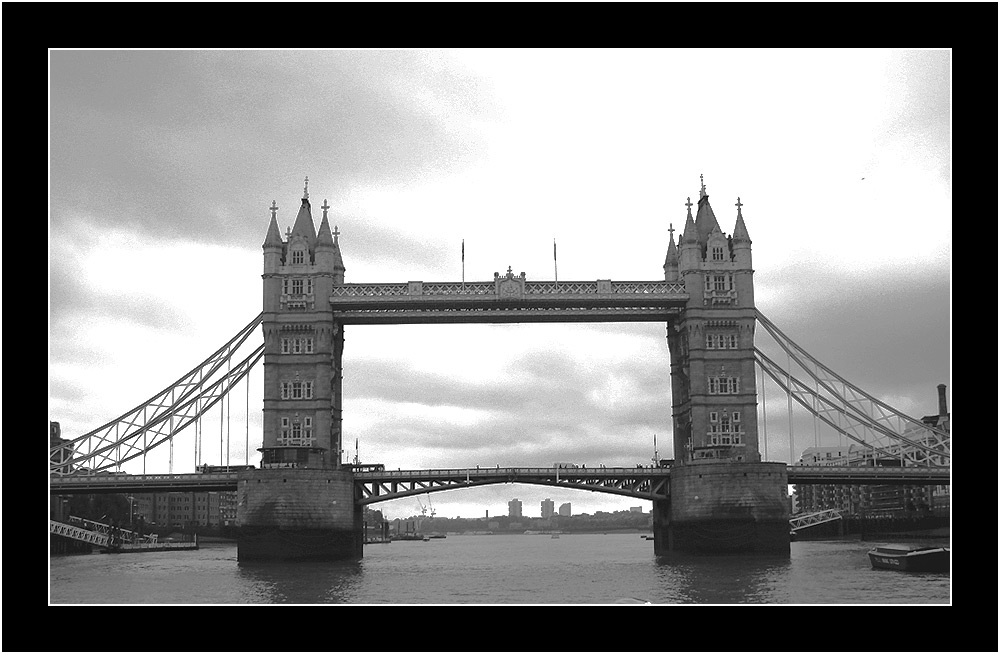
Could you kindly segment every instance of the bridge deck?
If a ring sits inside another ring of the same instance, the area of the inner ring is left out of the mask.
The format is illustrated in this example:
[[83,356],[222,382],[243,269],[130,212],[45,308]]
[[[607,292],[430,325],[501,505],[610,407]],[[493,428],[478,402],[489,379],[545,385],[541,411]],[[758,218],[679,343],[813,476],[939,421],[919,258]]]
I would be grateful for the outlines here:
[[[359,503],[365,504],[434,491],[499,483],[522,483],[583,489],[647,499],[665,498],[669,492],[670,468],[539,468],[500,467],[480,469],[475,468],[355,472],[355,479],[359,489]],[[50,477],[50,493],[55,494],[71,494],[113,492],[139,492],[226,491],[236,490],[240,472],[163,474],[153,475],[74,475],[54,476]],[[877,468],[845,466],[787,466],[788,484],[852,484],[901,485],[905,484],[950,485],[950,467],[930,467]]]

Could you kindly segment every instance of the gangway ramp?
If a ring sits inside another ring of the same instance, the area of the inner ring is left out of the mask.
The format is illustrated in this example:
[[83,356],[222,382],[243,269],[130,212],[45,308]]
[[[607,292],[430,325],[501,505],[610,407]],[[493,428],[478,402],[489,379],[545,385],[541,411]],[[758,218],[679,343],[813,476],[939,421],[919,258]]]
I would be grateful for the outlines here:
[[843,515],[839,509],[830,509],[822,511],[792,517],[789,521],[792,533],[804,528],[824,523],[842,519]]

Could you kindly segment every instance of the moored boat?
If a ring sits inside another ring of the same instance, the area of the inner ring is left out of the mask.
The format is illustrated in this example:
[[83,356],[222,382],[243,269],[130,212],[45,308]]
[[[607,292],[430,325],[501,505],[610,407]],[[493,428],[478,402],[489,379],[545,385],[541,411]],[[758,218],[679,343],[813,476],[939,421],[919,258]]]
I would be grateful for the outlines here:
[[887,569],[917,572],[948,572],[950,568],[950,548],[929,546],[917,547],[902,545],[887,545],[876,547],[868,552],[871,565],[873,569]]

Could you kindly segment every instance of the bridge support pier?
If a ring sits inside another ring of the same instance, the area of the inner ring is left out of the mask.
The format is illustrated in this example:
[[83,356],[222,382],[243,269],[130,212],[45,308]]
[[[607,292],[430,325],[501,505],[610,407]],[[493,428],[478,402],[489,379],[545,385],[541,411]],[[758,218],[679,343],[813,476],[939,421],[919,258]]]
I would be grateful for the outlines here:
[[786,465],[782,463],[719,463],[682,464],[671,469],[670,500],[653,502],[654,552],[656,556],[668,556],[675,553],[698,554],[735,554],[790,555],[790,531]]
[[360,559],[363,555],[362,507],[355,502],[354,475],[348,471],[329,469],[282,468],[250,470],[240,475],[237,494],[237,540],[239,561],[331,561]]

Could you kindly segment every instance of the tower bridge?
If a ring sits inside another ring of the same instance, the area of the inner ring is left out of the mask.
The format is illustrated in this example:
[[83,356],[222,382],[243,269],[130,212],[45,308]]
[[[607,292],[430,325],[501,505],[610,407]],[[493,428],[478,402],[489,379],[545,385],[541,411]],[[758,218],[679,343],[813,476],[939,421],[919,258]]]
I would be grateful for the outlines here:
[[[363,556],[362,509],[366,505],[397,497],[498,483],[529,483],[620,494],[653,501],[655,555],[685,552],[789,553],[788,483],[863,483],[942,484],[950,479],[950,434],[940,426],[910,418],[854,386],[809,356],[762,316],[755,306],[751,242],[737,197],[734,229],[728,235],[720,228],[703,181],[696,204],[688,198],[683,231],[675,243],[672,224],[660,280],[534,281],[510,267],[491,281],[366,283],[347,282],[337,226],[331,230],[326,200],[318,232],[314,226],[307,182],[293,226],[281,237],[274,200],[263,246],[263,311],[226,345],[160,394],[100,428],[50,448],[50,490],[53,494],[129,490],[236,489],[239,559],[343,559]],[[343,463],[343,336],[348,327],[379,324],[517,322],[664,322],[670,359],[674,465],[670,468],[621,468],[591,469],[517,468],[397,471],[357,470]],[[218,473],[115,475],[121,464],[169,443],[230,391],[261,358],[264,363],[263,420],[260,469]],[[896,457],[902,464],[896,468],[794,466],[762,460],[759,447],[756,372],[759,368],[813,414],[875,457]],[[756,326],[761,325],[804,370],[804,378],[783,369],[755,347]],[[259,326],[264,342],[240,361],[236,353]]]

